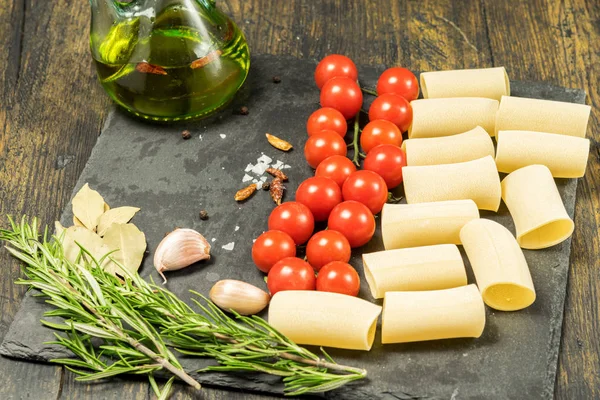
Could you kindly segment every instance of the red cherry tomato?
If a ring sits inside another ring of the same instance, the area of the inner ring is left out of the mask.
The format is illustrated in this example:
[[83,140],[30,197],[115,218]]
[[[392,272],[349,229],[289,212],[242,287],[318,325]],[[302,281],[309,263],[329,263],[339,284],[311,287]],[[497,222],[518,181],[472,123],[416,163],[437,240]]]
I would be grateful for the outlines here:
[[350,200],[358,201],[368,207],[374,215],[380,212],[388,197],[388,189],[383,178],[376,173],[372,171],[361,170],[354,173],[347,179],[342,188],[343,197],[345,201]]
[[355,79],[343,77],[336,77],[327,81],[321,90],[320,99],[320,103],[322,107],[331,107],[341,112],[345,119],[353,118],[360,110],[362,106],[363,100],[362,92]]
[[268,222],[269,230],[279,230],[288,234],[294,241],[298,245],[305,243],[312,235],[314,228],[314,219],[312,214],[306,206],[297,202],[286,202],[274,208],[269,217]]
[[316,282],[316,287],[318,291],[333,292],[353,296],[357,296],[360,289],[360,279],[355,269],[349,263],[338,261],[333,261],[322,267],[318,274]]
[[400,147],[402,143],[402,133],[398,127],[390,121],[384,120],[373,120],[366,125],[363,129],[360,138],[361,147],[367,155],[371,149],[381,144],[388,144]]
[[296,254],[296,245],[292,238],[285,232],[274,230],[273,230],[262,233],[255,241],[252,248],[252,258],[258,269],[267,274],[274,264],[286,257],[294,257]]
[[404,97],[407,101],[411,101],[417,99],[419,94],[419,84],[415,75],[408,69],[400,67],[393,67],[384,71],[379,78],[376,87],[378,95],[386,94],[389,93],[398,95]]
[[331,156],[336,155],[346,156],[347,152],[347,147],[345,142],[339,134],[333,131],[326,130],[315,134],[309,137],[305,144],[304,153],[306,159],[308,163],[312,168],[316,168],[323,160]]
[[323,177],[311,177],[302,182],[297,189],[296,194],[296,201],[308,207],[316,221],[323,221],[327,219],[332,209],[342,201],[342,195],[340,187],[332,179]]
[[356,171],[356,167],[353,162],[344,156],[336,155],[327,158],[320,163],[316,169],[315,176],[320,177],[326,177],[335,181],[338,185],[341,188],[346,179],[354,172]]
[[269,290],[272,296],[279,291],[290,290],[315,290],[315,270],[306,262],[299,258],[293,257],[289,257],[281,260],[274,265],[268,273],[267,284]]
[[343,234],[337,231],[331,230],[325,230],[314,234],[307,244],[306,251],[307,260],[315,270],[319,271],[323,266],[333,261],[349,262],[351,255],[351,248],[349,242]]
[[384,180],[388,189],[394,188],[403,182],[402,167],[406,166],[406,155],[402,149],[393,145],[385,144],[374,147],[367,155],[364,161],[364,170],[372,171],[381,176]]
[[324,130],[329,130],[337,132],[343,138],[347,132],[347,124],[343,115],[336,109],[328,107],[324,107],[317,110],[310,115],[307,122],[307,134],[310,136]]
[[315,81],[319,90],[323,87],[327,81],[334,77],[347,77],[355,81],[357,80],[358,76],[357,68],[351,59],[345,56],[336,54],[332,54],[322,59],[317,66],[315,72]]
[[328,229],[337,231],[341,233],[346,237],[352,248],[359,247],[367,243],[372,237],[375,231],[375,220],[371,211],[363,204],[356,201],[344,201],[334,208],[331,213],[328,220]]
[[412,122],[413,114],[412,108],[409,102],[404,98],[398,95],[392,94],[384,94],[377,97],[370,106],[369,113],[369,118],[371,121],[380,119],[387,120],[393,123],[403,132],[407,131]]

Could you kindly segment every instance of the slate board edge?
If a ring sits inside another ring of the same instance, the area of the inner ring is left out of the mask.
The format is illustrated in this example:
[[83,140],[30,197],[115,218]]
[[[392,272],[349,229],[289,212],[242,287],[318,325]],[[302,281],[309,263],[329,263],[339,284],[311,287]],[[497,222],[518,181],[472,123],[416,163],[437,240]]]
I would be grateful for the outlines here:
[[[194,374],[202,383],[217,385],[224,385],[242,389],[273,393],[273,383],[271,378],[262,382],[263,377],[273,378],[269,376],[254,374],[243,376],[248,379],[241,380],[239,376],[235,377],[227,374],[213,373],[204,373],[202,374]],[[561,328],[564,312],[565,291],[563,292],[559,304],[561,310],[552,321],[554,333],[550,342],[547,369],[547,383],[552,385],[546,385],[548,391],[544,394],[544,398],[552,398],[554,389],[560,339],[562,332]],[[360,384],[346,387],[334,392],[327,393],[326,396],[336,397],[344,392],[345,398],[361,398]],[[20,354],[10,343],[5,341],[0,348],[0,354],[19,358],[24,356],[30,359],[35,358],[25,353]],[[382,393],[384,399],[389,395],[393,398],[431,398],[433,397],[409,395],[405,393]],[[103,131],[109,128],[117,112],[114,108],[109,114],[103,128]],[[551,90],[553,86],[542,83],[520,82],[525,85],[538,86],[546,90]],[[84,183],[81,176],[73,192],[72,197]],[[577,89],[567,89],[578,93],[584,100],[585,92]],[[96,155],[95,148],[86,164],[86,168]],[[561,279],[566,286],[568,275],[568,269]],[[568,254],[570,254],[570,245],[571,239],[568,239]],[[292,60],[297,60],[292,57],[280,57]]]

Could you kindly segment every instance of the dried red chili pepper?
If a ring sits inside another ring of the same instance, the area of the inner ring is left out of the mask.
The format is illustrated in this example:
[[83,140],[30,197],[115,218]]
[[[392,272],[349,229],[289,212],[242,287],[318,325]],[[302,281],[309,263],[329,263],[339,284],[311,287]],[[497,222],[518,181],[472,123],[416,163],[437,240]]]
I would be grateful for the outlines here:
[[283,182],[280,178],[274,178],[270,184],[270,193],[271,197],[276,204],[280,205],[282,201],[284,191],[284,187]]
[[283,181],[287,181],[288,179],[288,178],[281,170],[273,168],[268,168],[267,167],[266,172],[273,176],[277,178],[279,178]]
[[141,62],[136,65],[136,70],[139,72],[143,73],[147,73],[159,75],[167,75],[167,73],[164,68],[145,62]]
[[207,54],[207,55],[192,62],[190,66],[193,69],[195,69],[203,67],[207,65],[218,58],[222,54],[222,50],[216,50]]

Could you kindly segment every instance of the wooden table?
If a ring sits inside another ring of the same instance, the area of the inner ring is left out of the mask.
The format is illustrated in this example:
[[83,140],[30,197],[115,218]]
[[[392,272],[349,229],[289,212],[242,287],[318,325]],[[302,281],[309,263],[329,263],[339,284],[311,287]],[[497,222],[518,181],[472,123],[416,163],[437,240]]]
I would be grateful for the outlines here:
[[[467,1],[385,1],[331,0],[327,1],[219,0],[220,6],[235,19],[246,35],[252,52],[293,55],[297,57],[317,59],[334,52],[348,55],[358,64],[400,65],[419,71],[496,66],[506,66],[511,79],[544,81],[568,87],[585,88],[588,94],[587,102],[593,106],[588,135],[592,142],[587,173],[579,182],[569,284],[556,387],[556,399],[583,399],[600,398],[600,300],[599,236],[600,216],[600,94],[597,87],[600,77],[600,4],[597,0]],[[45,224],[54,221],[68,201],[73,187],[89,156],[111,104],[97,82],[88,49],[88,36],[90,13],[87,1],[56,0],[52,1],[14,0],[0,2],[0,213],[19,216],[24,213],[39,216]],[[121,381],[117,383],[83,384],[74,381],[74,375],[57,366],[42,365],[0,358],[0,399],[101,398],[143,399],[152,397],[145,381]],[[4,250],[0,254],[0,339],[5,335],[25,289],[12,283],[20,276],[19,265]],[[234,399],[262,399],[267,397],[210,389],[197,395],[179,385],[175,398]]]

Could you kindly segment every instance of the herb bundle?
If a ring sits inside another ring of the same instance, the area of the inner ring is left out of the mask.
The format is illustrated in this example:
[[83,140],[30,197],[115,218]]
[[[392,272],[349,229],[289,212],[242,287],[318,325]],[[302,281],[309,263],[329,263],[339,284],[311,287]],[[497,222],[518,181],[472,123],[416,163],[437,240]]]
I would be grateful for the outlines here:
[[[56,333],[55,343],[71,350],[78,358],[53,360],[79,375],[78,380],[89,381],[124,374],[146,374],[158,398],[167,398],[176,377],[199,390],[200,384],[185,372],[171,349],[187,355],[213,358],[220,364],[204,369],[215,371],[245,371],[266,373],[281,376],[285,384],[285,393],[289,395],[324,392],[366,377],[366,370],[336,364],[322,349],[324,359],[288,339],[259,317],[247,317],[236,314],[231,318],[202,295],[195,292],[192,300],[201,312],[197,312],[171,292],[143,279],[135,272],[129,271],[114,259],[110,260],[122,269],[123,280],[102,269],[103,261],[111,258],[110,253],[97,260],[81,245],[79,257],[73,263],[65,257],[60,238],[50,238],[47,227],[40,238],[35,218],[30,224],[25,217],[19,224],[10,219],[11,230],[0,230],[0,240],[7,242],[8,251],[24,263],[25,278],[16,282],[39,290],[54,309],[45,313],[46,317],[58,317],[64,320],[60,323],[43,320],[45,326],[64,332],[64,336]],[[153,376],[159,370],[166,370],[172,375],[161,390]]]

